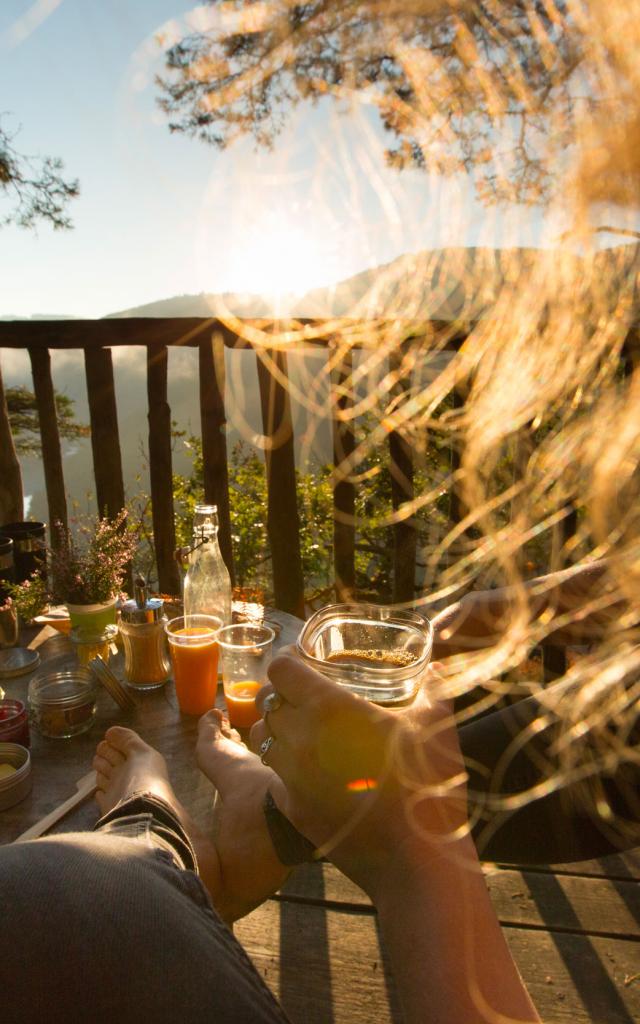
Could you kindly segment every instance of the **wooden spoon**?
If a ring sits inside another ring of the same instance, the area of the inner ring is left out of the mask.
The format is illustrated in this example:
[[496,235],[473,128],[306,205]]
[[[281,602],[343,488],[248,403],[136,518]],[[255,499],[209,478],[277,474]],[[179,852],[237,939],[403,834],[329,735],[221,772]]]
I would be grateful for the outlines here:
[[50,812],[18,837],[15,842],[25,841],[42,835],[74,808],[94,793],[97,787],[95,771],[91,771],[76,782],[77,792]]

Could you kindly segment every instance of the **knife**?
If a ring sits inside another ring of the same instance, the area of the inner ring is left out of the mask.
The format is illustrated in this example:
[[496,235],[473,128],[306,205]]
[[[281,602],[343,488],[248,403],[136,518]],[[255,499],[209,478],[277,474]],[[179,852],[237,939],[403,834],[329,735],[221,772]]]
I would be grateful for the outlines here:
[[92,771],[77,781],[76,786],[77,792],[50,812],[19,836],[13,842],[21,842],[41,836],[73,809],[94,793],[97,787],[96,772]]

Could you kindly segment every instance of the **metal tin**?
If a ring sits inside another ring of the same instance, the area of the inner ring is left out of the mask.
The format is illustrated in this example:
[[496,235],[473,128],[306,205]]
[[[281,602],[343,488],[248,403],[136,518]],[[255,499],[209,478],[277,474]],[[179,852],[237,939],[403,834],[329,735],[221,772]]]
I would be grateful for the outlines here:
[[4,650],[0,650],[0,678],[6,678],[18,676],[25,674],[31,671],[39,664],[40,658],[38,652],[24,648],[11,648]]
[[16,769],[13,773],[5,778],[0,778],[0,810],[5,810],[15,805],[28,795],[32,787],[31,760],[29,751],[19,744],[7,742],[0,742],[0,765],[7,764]]
[[46,571],[46,527],[44,523],[35,521],[7,523],[0,527],[0,535],[13,539],[13,546],[15,581],[19,583],[29,578],[33,572],[38,571],[43,575]]
[[11,569],[11,581],[13,581],[13,573],[14,563],[13,548],[14,544],[12,538],[0,535],[0,570]]

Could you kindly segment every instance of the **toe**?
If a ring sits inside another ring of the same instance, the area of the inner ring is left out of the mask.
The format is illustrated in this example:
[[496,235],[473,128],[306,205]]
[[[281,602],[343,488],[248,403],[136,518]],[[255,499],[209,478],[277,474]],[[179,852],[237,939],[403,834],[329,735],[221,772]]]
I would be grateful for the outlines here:
[[146,747],[146,745],[139,735],[134,731],[125,727],[119,726],[112,726],[107,731],[105,735],[105,740],[109,745],[126,758],[132,749]]
[[107,780],[111,777],[112,770],[113,766],[109,761],[98,754],[96,754],[93,759],[92,766],[98,775]]
[[234,740],[236,742],[242,743],[243,742],[238,732],[231,726],[228,718],[221,709],[215,708],[208,712],[200,718],[198,725],[199,738],[203,739],[207,742],[216,742],[221,737]]
[[124,761],[124,755],[105,740],[102,740],[98,745],[96,751],[96,755],[108,762],[114,767],[116,767]]
[[228,725],[228,729],[224,734],[226,737],[243,746],[246,747],[246,745],[242,739],[239,732],[234,728]]
[[198,732],[212,730],[216,733],[219,732],[223,721],[223,714],[220,709],[214,708],[206,713],[199,719],[198,726]]

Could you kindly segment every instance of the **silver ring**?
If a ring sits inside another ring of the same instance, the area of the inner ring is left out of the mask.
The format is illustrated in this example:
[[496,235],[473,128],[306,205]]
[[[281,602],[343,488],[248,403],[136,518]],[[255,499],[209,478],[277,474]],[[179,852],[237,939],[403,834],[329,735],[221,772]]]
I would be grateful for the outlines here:
[[260,757],[262,764],[267,765],[266,757],[270,750],[274,742],[274,737],[270,735],[263,742],[260,747]]
[[266,720],[267,715],[277,710],[282,706],[283,700],[279,693],[274,691],[265,698],[263,705],[263,716]]

